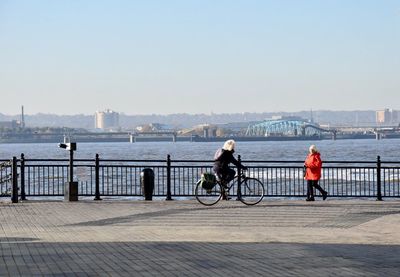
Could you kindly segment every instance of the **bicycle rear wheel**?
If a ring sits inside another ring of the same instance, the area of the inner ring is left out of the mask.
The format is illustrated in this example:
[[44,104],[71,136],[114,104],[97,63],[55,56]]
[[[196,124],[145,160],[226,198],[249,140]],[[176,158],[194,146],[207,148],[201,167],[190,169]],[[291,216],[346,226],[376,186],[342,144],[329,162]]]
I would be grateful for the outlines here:
[[212,189],[204,189],[201,185],[200,181],[196,183],[195,196],[198,201],[199,202],[204,205],[209,206],[216,204],[221,198],[222,196],[222,192],[220,184],[217,183]]
[[247,205],[254,205],[258,203],[263,199],[264,195],[264,185],[258,179],[254,178],[246,178],[241,182],[240,187],[240,189],[239,200],[243,203]]

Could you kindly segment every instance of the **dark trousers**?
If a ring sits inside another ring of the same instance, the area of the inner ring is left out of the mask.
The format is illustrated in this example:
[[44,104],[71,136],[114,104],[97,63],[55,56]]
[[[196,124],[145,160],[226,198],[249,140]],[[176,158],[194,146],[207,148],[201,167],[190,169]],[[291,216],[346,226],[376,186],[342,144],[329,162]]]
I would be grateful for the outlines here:
[[227,184],[232,180],[233,180],[236,173],[236,171],[230,168],[223,170],[218,168],[214,168],[214,172],[216,173],[218,178],[225,184]]
[[322,194],[326,193],[326,190],[325,192],[319,184],[318,186],[318,180],[307,180],[307,198],[314,198],[314,188],[315,188]]

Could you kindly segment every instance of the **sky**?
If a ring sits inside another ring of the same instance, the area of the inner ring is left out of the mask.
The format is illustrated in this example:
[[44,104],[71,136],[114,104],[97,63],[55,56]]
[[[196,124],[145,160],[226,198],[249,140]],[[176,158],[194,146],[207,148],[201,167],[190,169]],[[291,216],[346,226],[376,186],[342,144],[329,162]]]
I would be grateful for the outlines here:
[[282,111],[291,112],[309,110],[375,110],[385,108],[400,109],[400,1],[396,0],[145,0],[25,0],[0,0],[0,113],[14,115],[19,113],[23,104],[26,114],[46,113],[59,114],[92,114],[96,111],[108,109],[131,115],[142,114],[277,112]]

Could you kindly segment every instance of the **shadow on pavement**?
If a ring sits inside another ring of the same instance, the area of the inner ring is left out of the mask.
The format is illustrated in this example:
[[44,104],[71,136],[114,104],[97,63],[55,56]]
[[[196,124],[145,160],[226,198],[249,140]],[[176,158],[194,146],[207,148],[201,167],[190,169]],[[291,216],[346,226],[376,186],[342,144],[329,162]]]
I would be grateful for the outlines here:
[[59,274],[86,275],[151,276],[204,276],[208,275],[229,276],[345,276],[397,276],[400,271],[400,245],[358,245],[336,244],[299,244],[277,243],[223,243],[159,242],[91,243],[36,243],[28,242],[29,238],[16,238],[14,242],[1,241],[0,246],[1,253],[0,257],[4,262],[0,263],[0,275],[55,275]]

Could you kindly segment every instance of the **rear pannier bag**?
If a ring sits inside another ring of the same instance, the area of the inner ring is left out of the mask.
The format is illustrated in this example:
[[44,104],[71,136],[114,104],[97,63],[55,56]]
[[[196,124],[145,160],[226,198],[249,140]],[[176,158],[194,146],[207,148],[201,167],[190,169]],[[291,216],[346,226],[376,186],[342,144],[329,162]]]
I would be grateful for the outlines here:
[[209,190],[207,189],[212,189],[216,184],[216,178],[214,174],[210,173],[202,173],[201,178],[201,185],[204,189]]

